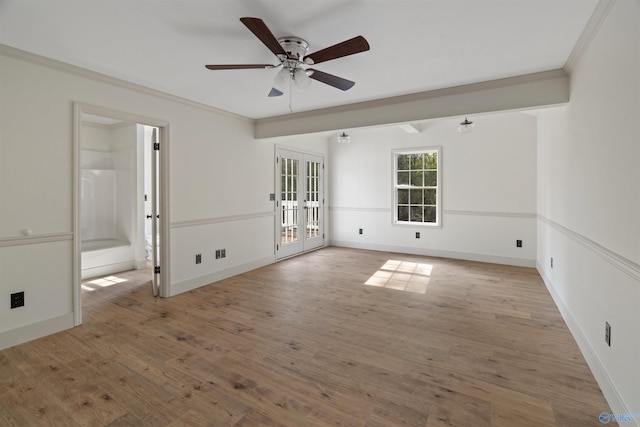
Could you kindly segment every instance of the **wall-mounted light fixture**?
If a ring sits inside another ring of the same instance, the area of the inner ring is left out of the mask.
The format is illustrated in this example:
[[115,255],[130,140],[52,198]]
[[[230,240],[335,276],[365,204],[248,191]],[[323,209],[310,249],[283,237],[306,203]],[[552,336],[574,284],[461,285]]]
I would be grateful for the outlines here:
[[468,118],[464,118],[466,119],[460,123],[458,128],[458,132],[463,133],[467,133],[472,132],[474,126],[475,126],[473,122],[468,120]]

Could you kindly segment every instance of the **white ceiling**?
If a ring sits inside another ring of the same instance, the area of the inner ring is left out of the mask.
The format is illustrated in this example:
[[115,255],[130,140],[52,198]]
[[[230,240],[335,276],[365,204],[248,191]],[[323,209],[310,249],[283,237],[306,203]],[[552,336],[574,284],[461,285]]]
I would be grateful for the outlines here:
[[[294,112],[330,107],[562,68],[595,9],[598,0],[219,0],[0,0],[0,43],[255,119],[288,114],[291,106]],[[358,35],[365,36],[371,47],[370,51],[316,65],[317,69],[356,81],[353,89],[344,92],[316,81],[306,91],[294,91],[291,97],[267,98],[276,70],[208,71],[204,64],[247,63],[278,63],[275,57],[238,19],[243,16],[261,17],[276,37],[291,35],[307,39],[313,52]]]

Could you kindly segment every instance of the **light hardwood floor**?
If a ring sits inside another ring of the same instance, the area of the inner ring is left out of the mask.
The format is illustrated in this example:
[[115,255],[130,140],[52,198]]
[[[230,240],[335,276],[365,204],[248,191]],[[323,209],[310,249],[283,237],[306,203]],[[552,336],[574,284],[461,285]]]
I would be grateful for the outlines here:
[[111,426],[145,425],[154,426],[469,426],[517,427],[534,426],[599,426],[598,414],[610,409],[537,272],[533,269],[340,248],[327,248],[261,268],[169,299],[152,298],[148,270],[113,275],[126,281],[109,286],[87,283],[91,290],[83,293],[84,325],[0,352],[0,425]]

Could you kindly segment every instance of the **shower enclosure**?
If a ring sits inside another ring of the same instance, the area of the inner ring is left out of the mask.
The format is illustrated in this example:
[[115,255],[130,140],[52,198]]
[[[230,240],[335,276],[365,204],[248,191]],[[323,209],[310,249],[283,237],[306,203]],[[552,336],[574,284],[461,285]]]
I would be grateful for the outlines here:
[[80,221],[82,248],[82,266],[81,275],[83,279],[133,269],[145,268],[147,262],[147,251],[145,241],[145,181],[144,152],[145,126],[117,121],[102,120],[90,115],[83,115],[81,130],[81,174]]

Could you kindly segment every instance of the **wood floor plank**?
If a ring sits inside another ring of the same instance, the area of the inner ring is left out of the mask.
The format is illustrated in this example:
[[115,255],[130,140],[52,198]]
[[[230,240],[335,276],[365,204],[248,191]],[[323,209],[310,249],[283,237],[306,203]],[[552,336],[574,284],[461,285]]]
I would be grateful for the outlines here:
[[338,248],[327,248],[260,268],[168,299],[152,298],[149,270],[113,274],[110,281],[86,280],[83,296],[84,325],[0,352],[0,425],[192,426],[443,426],[597,426],[599,413],[610,410],[593,376],[535,269],[409,255]]

